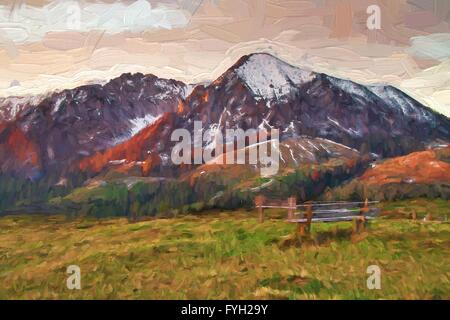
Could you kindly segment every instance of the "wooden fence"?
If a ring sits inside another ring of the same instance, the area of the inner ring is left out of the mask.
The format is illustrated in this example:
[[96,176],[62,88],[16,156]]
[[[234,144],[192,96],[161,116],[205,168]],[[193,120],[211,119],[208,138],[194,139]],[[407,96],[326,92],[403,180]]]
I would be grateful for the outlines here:
[[258,211],[259,223],[265,222],[264,209],[287,209],[287,222],[298,224],[298,233],[302,235],[308,234],[311,228],[311,224],[317,222],[329,222],[350,221],[354,221],[354,231],[357,233],[364,231],[367,220],[373,219],[378,215],[380,210],[374,206],[379,202],[366,200],[362,202],[346,202],[342,201],[328,202],[309,202],[297,205],[296,197],[291,197],[285,200],[269,200],[260,195],[255,198],[255,206]]

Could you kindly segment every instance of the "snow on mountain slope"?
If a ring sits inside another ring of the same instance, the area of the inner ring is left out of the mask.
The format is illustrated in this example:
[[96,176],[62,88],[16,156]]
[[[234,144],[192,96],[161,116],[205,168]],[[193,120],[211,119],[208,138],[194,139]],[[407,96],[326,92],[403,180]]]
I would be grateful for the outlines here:
[[28,96],[24,97],[14,97],[0,98],[0,121],[13,121],[17,116],[21,112],[28,107],[35,106],[41,102],[44,98],[44,96]]
[[428,110],[417,102],[399,90],[391,86],[374,85],[366,87],[369,89],[376,95],[386,103],[392,109],[400,111],[403,115],[414,119],[421,122],[428,122],[435,121],[436,119],[432,112]]
[[354,96],[356,96],[360,97],[364,99],[370,99],[374,97],[371,97],[371,93],[372,94],[366,87],[362,85],[349,80],[346,80],[328,76],[328,80],[335,86],[348,93]]
[[154,116],[150,114],[146,115],[146,116],[133,119],[130,120],[131,126],[127,133],[120,137],[115,140],[114,139],[113,145],[115,145],[125,141],[131,138],[147,127],[151,125],[161,117],[161,115],[157,116]]
[[236,71],[237,75],[244,81],[253,93],[253,94],[266,100],[283,99],[293,91],[299,85],[307,82],[313,79],[314,73],[302,70],[288,64],[268,54],[253,54]]

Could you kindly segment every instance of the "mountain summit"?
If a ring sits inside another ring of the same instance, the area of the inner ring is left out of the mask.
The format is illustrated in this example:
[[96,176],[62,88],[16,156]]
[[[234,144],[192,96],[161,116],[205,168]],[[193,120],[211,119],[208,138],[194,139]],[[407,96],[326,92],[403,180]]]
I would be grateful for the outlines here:
[[269,101],[278,101],[287,97],[295,91],[302,85],[313,80],[315,73],[299,69],[269,54],[261,53],[244,56],[232,69],[237,75],[246,85],[250,89],[254,96]]

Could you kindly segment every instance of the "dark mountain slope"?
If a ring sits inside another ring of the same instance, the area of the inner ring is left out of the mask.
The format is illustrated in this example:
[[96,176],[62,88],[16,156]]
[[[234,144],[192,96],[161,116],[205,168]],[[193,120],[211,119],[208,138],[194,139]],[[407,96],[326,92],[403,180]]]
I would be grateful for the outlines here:
[[[46,174],[50,171],[63,172],[73,160],[88,156],[95,152],[109,147],[128,139],[164,113],[176,111],[185,95],[186,86],[182,83],[172,80],[160,79],[152,75],[132,74],[124,74],[120,77],[112,80],[104,85],[88,85],[50,95],[36,105],[22,106],[16,106],[16,113],[7,112],[8,117],[3,117],[3,125],[4,129],[0,135],[0,171],[4,173],[16,172],[33,177]],[[33,168],[29,168],[23,157],[37,157]],[[22,156],[18,158],[15,148],[23,148],[23,144],[34,147],[29,150],[22,150]]]

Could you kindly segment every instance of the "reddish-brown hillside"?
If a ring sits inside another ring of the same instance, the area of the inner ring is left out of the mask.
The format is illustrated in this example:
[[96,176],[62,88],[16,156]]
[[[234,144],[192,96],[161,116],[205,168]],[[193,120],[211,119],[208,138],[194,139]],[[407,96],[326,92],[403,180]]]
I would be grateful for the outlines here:
[[129,164],[138,162],[141,167],[143,175],[146,175],[155,165],[159,164],[160,158],[156,150],[159,147],[164,144],[165,138],[169,138],[173,127],[174,119],[176,115],[172,113],[166,113],[152,125],[146,128],[129,140],[103,152],[98,152],[94,155],[81,160],[78,165],[80,170],[95,173],[99,172],[109,165],[117,164],[118,172],[124,166],[128,166]]
[[0,155],[3,160],[0,166],[1,171],[9,171],[15,168],[16,163],[20,163],[27,168],[39,168],[40,166],[38,147],[32,142],[20,128],[16,127],[8,127],[4,124],[0,126]]
[[387,160],[366,171],[364,175],[359,179],[369,185],[380,185],[392,183],[399,183],[404,182],[411,183],[428,184],[440,182],[445,182],[450,183],[450,164],[442,160],[443,158],[450,157],[450,146],[446,148],[438,150],[430,150],[419,152],[415,152],[408,155]]

